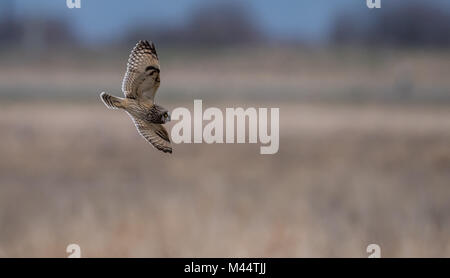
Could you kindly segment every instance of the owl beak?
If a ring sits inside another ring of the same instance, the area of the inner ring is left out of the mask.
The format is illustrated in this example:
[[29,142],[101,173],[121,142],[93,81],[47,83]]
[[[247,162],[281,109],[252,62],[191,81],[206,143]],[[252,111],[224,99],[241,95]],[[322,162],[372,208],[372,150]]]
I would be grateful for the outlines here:
[[172,114],[168,113],[168,117],[167,120],[168,122],[171,121],[171,115]]

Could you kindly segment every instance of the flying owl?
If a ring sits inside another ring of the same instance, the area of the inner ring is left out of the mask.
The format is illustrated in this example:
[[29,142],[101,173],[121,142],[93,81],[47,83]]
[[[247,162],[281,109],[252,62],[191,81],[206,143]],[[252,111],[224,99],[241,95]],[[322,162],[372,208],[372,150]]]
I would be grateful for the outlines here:
[[160,84],[160,66],[159,61],[154,44],[147,41],[139,41],[131,52],[127,65],[127,70],[122,83],[122,88],[125,98],[116,97],[103,92],[100,95],[101,99],[108,108],[113,109],[122,109],[126,111],[133,121],[139,133],[152,145],[156,148],[166,153],[172,153],[169,136],[163,125],[170,121],[170,114],[167,109],[154,103],[155,94]]

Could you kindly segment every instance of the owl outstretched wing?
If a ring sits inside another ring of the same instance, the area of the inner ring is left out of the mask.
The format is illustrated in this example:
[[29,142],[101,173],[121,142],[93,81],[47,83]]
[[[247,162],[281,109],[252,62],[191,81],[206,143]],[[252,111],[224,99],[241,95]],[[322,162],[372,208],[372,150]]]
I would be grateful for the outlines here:
[[142,39],[136,45],[131,52],[127,65],[127,69],[122,84],[122,90],[127,98],[138,99],[145,99],[153,102],[155,94],[160,84],[160,66],[159,61],[154,44]]
[[172,150],[170,142],[169,136],[165,128],[160,124],[155,124],[144,121],[133,117],[133,120],[138,131],[146,140],[156,148],[164,152],[172,153]]

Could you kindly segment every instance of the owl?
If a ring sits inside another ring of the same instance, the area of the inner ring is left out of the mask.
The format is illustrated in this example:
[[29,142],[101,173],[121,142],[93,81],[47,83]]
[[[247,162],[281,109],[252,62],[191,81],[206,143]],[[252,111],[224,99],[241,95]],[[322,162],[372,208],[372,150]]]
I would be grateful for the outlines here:
[[100,93],[100,98],[107,107],[111,109],[121,109],[128,113],[141,136],[145,138],[149,143],[157,149],[166,153],[172,153],[169,136],[163,125],[171,120],[169,110],[153,102],[156,92],[160,85],[160,66],[158,56],[154,44],[147,41],[139,41],[131,52],[127,65],[127,69],[122,84],[122,88],[125,98],[118,97],[110,95],[104,92]]

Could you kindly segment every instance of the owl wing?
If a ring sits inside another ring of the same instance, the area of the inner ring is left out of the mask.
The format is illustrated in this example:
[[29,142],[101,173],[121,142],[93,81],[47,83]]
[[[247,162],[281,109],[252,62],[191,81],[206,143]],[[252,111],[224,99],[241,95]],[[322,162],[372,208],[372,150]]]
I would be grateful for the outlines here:
[[146,140],[156,148],[164,152],[172,153],[172,150],[170,142],[169,136],[165,128],[160,124],[155,124],[144,121],[133,117],[133,120],[138,131]]
[[122,90],[127,98],[138,99],[147,99],[153,102],[155,94],[160,84],[160,66],[159,61],[154,44],[147,41],[140,40],[136,45],[131,52],[127,65],[127,69],[122,84]]

